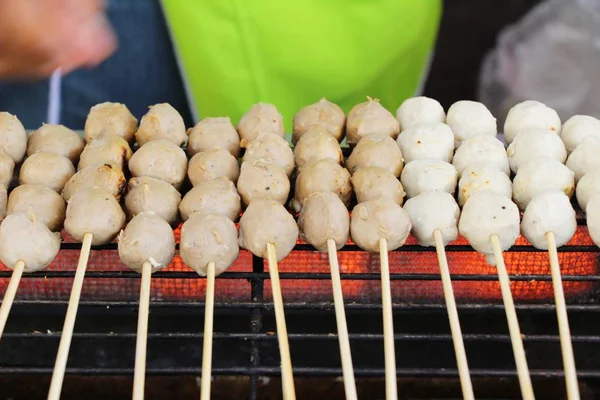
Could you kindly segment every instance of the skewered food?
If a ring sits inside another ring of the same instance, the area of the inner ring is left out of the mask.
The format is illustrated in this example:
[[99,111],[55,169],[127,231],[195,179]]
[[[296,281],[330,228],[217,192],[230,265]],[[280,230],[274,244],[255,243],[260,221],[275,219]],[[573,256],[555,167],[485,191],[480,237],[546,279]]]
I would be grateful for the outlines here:
[[85,145],[84,139],[76,132],[62,125],[48,124],[44,124],[39,128],[30,134],[28,139],[27,148],[27,157],[39,152],[54,153],[66,157],[76,166]]
[[509,144],[523,131],[532,129],[533,128],[551,130],[557,134],[561,134],[561,121],[555,110],[538,101],[527,100],[520,103],[514,106],[509,110],[504,126],[504,135],[505,141]]
[[369,201],[356,205],[352,211],[350,228],[353,241],[362,249],[372,252],[379,252],[379,245],[380,239],[387,239],[389,251],[395,249],[403,245],[410,233],[411,229],[411,223],[408,214],[397,204],[391,200],[383,199]]
[[265,103],[260,102],[251,106],[251,107],[241,118],[238,124],[237,129],[241,139],[243,140],[242,147],[244,147],[243,143],[247,144],[254,140],[261,133],[271,133],[279,135],[283,138],[285,135],[284,125],[282,116],[273,104]]
[[197,212],[200,213],[225,216],[233,221],[237,220],[241,211],[241,200],[233,182],[224,177],[221,177],[214,180],[204,182],[200,185],[193,188],[185,195],[179,206],[182,220],[185,221],[193,214]]
[[98,186],[103,188],[110,192],[119,202],[122,195],[126,190],[126,179],[121,169],[117,166],[113,164],[101,164],[91,165],[77,172],[67,181],[62,190],[61,195],[66,202],[76,193],[82,190],[90,188],[94,186]]
[[398,146],[392,138],[385,134],[377,133],[365,135],[355,147],[346,162],[346,167],[352,175],[358,168],[371,167],[377,167],[386,169],[396,176],[400,176],[403,166],[402,152]]
[[501,141],[490,135],[477,135],[471,137],[463,142],[454,155],[452,163],[456,168],[460,176],[465,168],[472,165],[483,166],[489,166],[494,167],[502,171],[508,175],[510,174],[509,161],[504,146]]
[[151,265],[152,272],[156,272],[162,268],[168,266],[174,257],[175,249],[175,239],[173,231],[170,225],[164,220],[156,214],[152,212],[143,212],[136,215],[119,234],[118,239],[118,250],[119,256],[123,264],[135,271],[141,273],[144,262],[149,261]]
[[591,237],[594,242],[597,246],[600,246],[600,196],[594,195],[589,199],[588,204],[586,208],[586,221],[588,230]]
[[276,257],[279,262],[288,255],[296,244],[298,236],[298,227],[293,217],[280,203],[273,200],[254,200],[250,204],[242,216],[239,223],[239,245],[244,248],[250,251],[257,256],[263,258],[267,258],[267,243],[274,243],[276,250]]
[[585,212],[588,203],[591,197],[597,194],[600,194],[600,169],[589,172],[584,175],[579,181],[576,188],[576,197],[579,205],[581,209]]
[[535,248],[548,250],[548,241],[546,235],[549,231],[554,233],[557,247],[563,246],[572,238],[576,231],[577,227],[576,214],[570,202],[569,197],[559,190],[550,190],[536,196],[530,201],[525,210],[521,224],[521,230],[523,234]]
[[338,250],[342,248],[348,240],[350,219],[348,211],[346,207],[336,194],[329,192],[315,192],[309,196],[299,215],[298,223],[303,240],[311,244],[318,250],[324,252],[328,249],[327,240],[334,239]]
[[302,168],[306,165],[325,159],[330,159],[340,164],[343,160],[343,154],[340,146],[336,139],[323,127],[316,125],[306,130],[300,140],[296,143],[294,151],[295,163],[298,168]]
[[20,184],[40,184],[46,186],[55,191],[60,192],[63,188],[68,180],[75,174],[75,168],[68,158],[52,153],[36,153],[26,159],[22,165],[19,176],[19,180]]
[[12,181],[13,177],[15,164],[11,157],[0,151],[0,185],[4,186],[5,188],[9,187]]
[[90,165],[102,163],[113,163],[123,170],[127,163],[132,157],[132,151],[128,143],[123,138],[116,136],[102,136],[88,143],[81,154],[78,166],[78,171]]
[[292,207],[298,213],[302,208],[306,199],[314,192],[332,192],[337,194],[344,204],[348,205],[350,201],[352,193],[352,189],[350,181],[350,172],[332,160],[326,159],[313,164],[309,164],[300,170],[295,183],[295,195],[292,201]]
[[97,186],[75,193],[67,203],[66,215],[64,226],[67,233],[74,239],[81,242],[86,233],[93,233],[92,245],[106,244],[113,240],[117,235],[125,223],[125,215],[119,204],[112,195],[111,193],[100,187]]
[[6,217],[8,196],[7,189],[3,186],[0,185],[0,222]]
[[592,136],[600,138],[600,120],[588,115],[575,115],[565,122],[565,123],[562,127],[560,135],[569,154],[588,136]]
[[454,134],[455,140],[455,149],[459,146],[467,139],[477,135],[487,135],[495,138],[497,134],[496,118],[491,113],[482,103],[472,101],[462,100],[454,103],[448,110],[446,118],[446,124],[450,126]]
[[403,130],[397,139],[397,143],[400,148],[405,163],[418,159],[430,158],[450,162],[454,153],[454,135],[451,129],[445,123],[433,123],[420,125]]
[[181,231],[180,254],[184,263],[194,270],[201,276],[206,276],[207,267],[210,262],[214,262],[216,276],[225,271],[238,257],[239,251],[237,231],[235,226],[231,219],[221,215],[216,215],[196,213],[182,225]]
[[128,218],[131,218],[142,212],[153,212],[166,221],[172,226],[176,226],[179,221],[179,207],[181,200],[181,194],[170,184],[159,179],[150,177],[137,177],[129,179],[128,188],[128,192],[125,198],[125,208]]
[[294,117],[293,124],[293,130],[292,141],[295,145],[312,127],[318,126],[322,128],[338,142],[342,141],[346,117],[342,109],[337,105],[323,98],[317,102],[304,107],[299,110]]
[[458,233],[458,221],[460,213],[460,209],[453,196],[445,192],[429,191],[407,200],[404,209],[410,218],[412,226],[412,234],[418,239],[420,246],[435,246],[434,231],[440,229],[445,247],[450,242],[456,240]]
[[252,162],[244,162],[241,167],[240,177],[237,188],[238,192],[245,207],[252,201],[262,199],[268,199],[277,201],[282,204],[285,204],[288,198],[290,190],[290,182],[285,172],[279,167],[273,164],[259,160]]
[[426,124],[444,123],[446,119],[446,115],[444,109],[438,101],[434,99],[422,96],[407,99],[401,104],[396,113],[396,118],[399,122],[401,132],[405,130]]
[[525,130],[518,134],[518,135],[507,148],[507,153],[511,170],[516,174],[520,167],[528,162],[540,157],[550,157],[562,163],[567,159],[567,153],[564,145],[561,139],[554,131],[545,129],[533,128],[534,129]]
[[284,170],[288,176],[291,176],[295,166],[294,159],[294,155],[287,141],[279,135],[270,133],[261,133],[252,141],[244,146],[246,150],[242,160],[243,162],[247,162],[257,160],[264,160],[272,163],[278,166]]
[[61,231],[65,217],[66,203],[60,195],[51,189],[45,186],[32,184],[19,185],[9,195],[6,210],[7,215],[15,213],[25,213],[32,212],[38,220],[45,224],[51,231]]
[[351,177],[351,181],[358,203],[381,198],[389,199],[401,205],[406,194],[399,179],[387,170],[375,167],[365,167],[357,170]]
[[587,173],[600,169],[600,138],[594,137],[586,137],[577,148],[569,156],[565,165],[575,173],[575,181],[577,182]]
[[138,121],[131,113],[127,106],[121,103],[105,102],[92,106],[86,120],[84,130],[85,139],[88,143],[101,136],[118,136],[129,142],[133,141],[138,126]]
[[462,207],[469,198],[473,194],[483,190],[490,190],[495,193],[503,195],[508,198],[512,198],[513,188],[510,178],[503,172],[493,167],[476,165],[467,167],[463,172],[458,184],[458,202]]
[[22,124],[17,117],[7,112],[0,112],[0,151],[3,152],[12,158],[15,163],[20,163],[23,159],[25,155],[27,146],[27,134]]
[[218,149],[224,149],[229,151],[233,157],[238,157],[240,153],[240,138],[238,133],[232,123],[230,117],[208,117],[203,119],[192,128],[188,130],[188,135],[187,154],[191,157],[200,152]]
[[452,194],[456,191],[458,176],[456,169],[453,165],[443,161],[430,159],[422,159],[413,161],[407,164],[404,169],[401,176],[401,183],[409,199],[427,191],[443,191]]
[[[172,142],[165,139],[161,139],[148,142],[133,154],[129,162],[129,169],[133,177],[149,176],[159,179],[171,184],[177,189],[179,189],[186,176],[187,164],[187,158],[184,151]],[[229,157],[229,153],[223,150]]]
[[354,146],[365,136],[370,134],[377,133],[389,136],[395,140],[400,131],[399,123],[389,111],[380,104],[379,100],[368,97],[368,101],[355,105],[348,114],[346,128],[347,141],[349,145]]
[[195,186],[207,181],[221,177],[225,177],[235,183],[238,179],[240,172],[240,168],[237,159],[230,154],[227,150],[221,149],[217,149],[200,153],[192,157],[187,170],[187,174],[193,186]]
[[149,110],[142,118],[135,136],[137,143],[142,146],[148,142],[161,139],[170,141],[177,146],[183,145],[187,139],[187,135],[184,121],[179,112],[167,103],[161,103],[149,107]]
[[37,271],[49,265],[57,255],[60,249],[61,238],[59,233],[55,233],[49,230],[47,226],[39,220],[31,213],[15,213],[6,217],[0,225],[0,258],[6,267],[13,269],[18,261],[22,260],[25,264],[24,271],[29,273]]

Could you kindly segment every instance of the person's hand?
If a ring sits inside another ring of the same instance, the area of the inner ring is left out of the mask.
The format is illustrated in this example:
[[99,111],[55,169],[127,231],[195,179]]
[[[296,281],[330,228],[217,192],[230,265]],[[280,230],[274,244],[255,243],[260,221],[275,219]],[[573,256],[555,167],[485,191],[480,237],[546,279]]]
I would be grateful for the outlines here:
[[80,67],[88,67],[95,66],[112,54],[117,44],[116,39],[104,15],[102,0],[0,0],[0,79],[9,78],[43,78],[48,76],[56,69],[60,67],[64,73]]

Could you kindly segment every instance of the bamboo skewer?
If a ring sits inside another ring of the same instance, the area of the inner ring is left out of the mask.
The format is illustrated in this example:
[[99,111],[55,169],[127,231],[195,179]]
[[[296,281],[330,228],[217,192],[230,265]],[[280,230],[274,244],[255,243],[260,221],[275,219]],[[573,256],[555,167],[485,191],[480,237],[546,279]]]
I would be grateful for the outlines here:
[[216,266],[214,262],[210,262],[207,266],[207,279],[206,294],[205,309],[204,330],[204,334],[202,362],[201,383],[200,389],[201,391],[201,400],[210,400],[212,354],[214,311],[215,272]]
[[8,285],[0,308],[0,338],[1,338],[14,300],[19,284],[21,278],[24,271],[25,265],[25,261],[19,260],[16,264],[14,268]]
[[394,333],[391,294],[391,289],[389,265],[388,252],[388,244],[386,239],[382,238],[379,242],[380,252],[381,275],[382,289],[383,322],[385,367],[386,397],[387,400],[397,400],[397,382],[396,367]]
[[152,266],[149,261],[145,261],[142,266],[141,279],[139,309],[137,331],[136,347],[135,364],[134,369],[133,400],[144,400],[144,394],[145,375],[147,344],[149,308]]

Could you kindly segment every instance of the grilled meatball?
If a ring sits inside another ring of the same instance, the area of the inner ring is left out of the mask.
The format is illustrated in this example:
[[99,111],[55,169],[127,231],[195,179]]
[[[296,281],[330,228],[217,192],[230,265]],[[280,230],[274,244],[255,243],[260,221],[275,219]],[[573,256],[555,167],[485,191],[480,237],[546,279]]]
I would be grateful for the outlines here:
[[396,113],[396,118],[400,124],[400,131],[402,131],[425,124],[445,123],[446,116],[444,109],[438,101],[434,99],[422,96],[407,99],[401,104]]
[[195,186],[207,181],[221,177],[225,177],[235,183],[238,179],[240,172],[240,168],[237,159],[230,154],[227,150],[221,149],[217,149],[196,154],[190,161],[188,167],[187,174],[193,186]]
[[126,191],[126,179],[121,169],[117,166],[113,164],[98,164],[91,165],[79,171],[67,181],[61,193],[64,200],[67,201],[77,192],[96,186],[102,187],[111,193],[119,202],[122,194]]
[[500,170],[509,175],[510,173],[509,163],[505,148],[501,141],[492,136],[486,135],[476,135],[464,141],[460,147],[456,151],[452,163],[456,168],[460,176],[465,168],[469,166],[490,166]]
[[445,123],[431,123],[417,126],[403,130],[397,139],[397,143],[400,148],[405,163],[418,159],[430,158],[450,162],[454,153],[454,135],[451,129]]
[[123,138],[116,136],[102,136],[88,143],[81,154],[78,166],[78,171],[88,166],[103,163],[113,163],[123,170],[127,163],[132,157],[132,151],[128,143]]
[[399,179],[391,173],[384,169],[375,167],[366,167],[358,170],[351,176],[351,181],[358,203],[381,198],[389,199],[400,205],[402,205],[405,194],[403,187]]
[[179,207],[181,200],[181,194],[170,184],[159,179],[150,177],[138,177],[129,179],[128,188],[128,192],[125,198],[125,208],[128,218],[131,218],[142,212],[153,212],[166,221],[172,226],[176,226],[179,222]]
[[565,123],[562,127],[560,135],[565,145],[566,149],[569,154],[588,136],[592,136],[600,138],[600,120],[588,115],[575,115],[565,122]]
[[411,223],[408,214],[397,204],[391,200],[383,199],[369,201],[356,205],[352,211],[350,228],[353,241],[362,249],[372,252],[378,252],[380,239],[386,239],[390,251],[398,248],[402,246],[408,237],[411,230]]
[[93,233],[92,245],[99,245],[111,242],[117,235],[122,228],[125,222],[125,215],[119,204],[112,195],[111,193],[100,187],[97,186],[75,193],[67,203],[66,216],[64,227],[67,233],[74,239],[81,242],[86,233]]
[[567,159],[567,153],[564,144],[558,135],[552,130],[534,128],[522,131],[512,142],[507,149],[507,153],[511,170],[516,174],[521,166],[537,158],[546,157],[552,158],[562,163]]
[[351,174],[360,168],[369,167],[377,167],[386,169],[396,176],[399,176],[403,167],[403,161],[402,154],[400,149],[392,138],[384,134],[375,133],[363,137],[353,150],[346,163],[346,166]]
[[85,141],[78,133],[62,125],[44,124],[39,128],[30,134],[28,139],[27,150],[27,155],[30,156],[38,152],[54,153],[68,158],[76,166],[85,145]]
[[452,194],[455,192],[458,178],[457,172],[453,165],[443,161],[427,159],[413,161],[407,164],[401,176],[401,182],[408,198],[414,197],[423,192],[430,191],[443,191]]
[[138,120],[132,114],[126,105],[119,103],[105,102],[92,106],[86,120],[84,130],[85,139],[88,143],[93,140],[101,136],[119,136],[128,142],[132,142],[137,130]]
[[341,164],[343,160],[343,154],[340,146],[336,139],[324,128],[318,125],[314,125],[306,130],[296,144],[294,151],[295,163],[298,168],[302,168],[306,165],[325,159],[330,159]]
[[60,195],[46,186],[31,184],[17,186],[9,195],[6,210],[7,215],[15,213],[26,213],[31,212],[52,231],[61,231],[65,217],[66,203]]
[[310,130],[317,125],[322,128],[338,142],[343,139],[346,117],[343,110],[337,105],[323,98],[317,102],[301,108],[294,117],[293,124],[293,129],[292,142],[295,144]]
[[270,133],[261,133],[251,142],[245,146],[246,150],[242,160],[244,162],[248,162],[256,160],[262,160],[270,162],[278,166],[284,170],[288,176],[291,176],[295,166],[294,159],[294,155],[287,141],[280,136]]
[[472,195],[463,208],[459,223],[459,233],[466,238],[475,250],[486,255],[487,260],[490,265],[496,265],[491,239],[494,234],[498,236],[502,252],[513,246],[519,235],[520,221],[520,214],[517,206],[509,198],[485,189]]
[[237,232],[235,225],[230,219],[224,216],[196,213],[182,225],[181,231],[180,254],[184,263],[194,270],[201,276],[206,276],[209,262],[215,262],[215,274],[219,275],[232,265],[238,257],[239,251]]
[[6,217],[8,196],[7,189],[3,186],[0,185],[0,222]]
[[576,195],[578,203],[581,209],[585,212],[588,203],[591,197],[597,194],[600,194],[600,169],[597,169],[586,174],[580,179],[577,185],[576,190]]
[[521,230],[523,234],[533,246],[539,249],[548,250],[548,243],[546,235],[549,231],[554,233],[557,247],[563,246],[572,238],[576,231],[577,227],[576,215],[575,211],[571,205],[569,197],[559,190],[550,190],[536,196],[530,202],[525,210],[521,224]]
[[420,246],[435,246],[434,231],[440,230],[445,247],[449,242],[456,240],[458,233],[458,221],[460,213],[460,209],[453,196],[445,192],[430,191],[422,193],[406,201],[404,208],[410,218],[412,226],[412,234],[418,239]]
[[542,103],[537,101],[528,100],[520,103],[512,107],[509,111],[506,118],[504,126],[504,137],[507,143],[511,143],[522,131],[529,130],[533,128],[550,130],[558,134],[561,132],[561,121],[556,111]]
[[25,155],[27,146],[27,134],[22,124],[17,117],[7,112],[0,112],[0,151],[11,157],[15,163],[20,163],[23,159]]
[[600,169],[600,138],[592,137],[587,137],[582,142],[569,156],[565,165],[575,173],[575,181],[577,182],[587,173]]
[[352,146],[357,144],[361,138],[369,134],[378,133],[389,136],[394,140],[398,135],[400,130],[399,123],[391,113],[380,104],[379,100],[368,97],[368,101],[355,105],[351,110],[348,115],[346,126],[347,143]]
[[200,185],[196,186],[185,195],[179,206],[182,220],[185,221],[193,214],[197,212],[206,214],[221,215],[228,217],[233,221],[237,220],[241,211],[241,202],[240,197],[233,182],[224,177],[213,180],[204,182]]
[[469,166],[464,170],[458,184],[458,202],[462,207],[469,198],[473,194],[483,190],[490,190],[495,193],[503,195],[508,198],[512,198],[512,183],[509,177],[503,172],[494,167],[486,166]]
[[148,142],[133,154],[129,162],[129,169],[133,177],[149,176],[159,179],[171,184],[177,189],[179,189],[186,176],[187,162],[187,158],[184,151],[172,142],[165,139],[161,139]]
[[14,173],[15,164],[11,157],[0,151],[0,184],[6,188],[7,188],[11,185]]
[[136,215],[127,225],[125,229],[121,231],[118,237],[118,252],[122,263],[129,268],[141,274],[144,261],[149,261],[152,267],[152,272],[156,272],[162,268],[168,266],[174,257],[175,249],[175,239],[173,231],[170,225],[164,220],[156,214],[152,212],[143,212]]
[[[597,246],[600,246],[600,196],[594,194],[589,200],[588,204],[586,208],[586,215],[587,227],[590,235],[592,239]],[[0,249],[2,248],[0,245]]]
[[350,219],[348,210],[338,196],[330,192],[317,192],[310,195],[300,213],[298,223],[302,238],[320,251],[325,252],[329,249],[327,243],[329,239],[333,239],[338,250],[342,248],[348,240]]
[[276,165],[258,160],[251,163],[245,161],[241,167],[240,177],[237,188],[238,192],[245,207],[252,201],[269,199],[277,201],[284,205],[289,196],[290,188],[290,182],[285,172]]
[[55,233],[49,230],[47,226],[39,220],[31,213],[15,213],[6,217],[0,225],[0,258],[5,266],[11,269],[15,267],[17,262],[21,260],[25,263],[24,272],[35,272],[47,266],[54,260],[60,249],[61,238],[59,233]]
[[68,158],[52,153],[36,153],[26,159],[22,165],[20,171],[19,180],[20,184],[40,184],[46,186],[55,191],[60,192],[63,188],[68,180],[75,174],[75,168]]
[[313,164],[308,165],[301,169],[296,179],[295,186],[295,195],[292,204],[293,209],[297,212],[301,210],[306,199],[314,192],[332,192],[337,194],[344,204],[348,205],[350,201],[352,193],[352,188],[350,182],[350,176],[349,172],[334,161],[326,159]]
[[280,203],[273,200],[256,200],[251,202],[246,210],[241,217],[239,225],[239,245],[244,248],[250,251],[255,255],[262,258],[267,258],[267,244],[272,242],[275,246],[277,260],[280,261],[288,255],[296,244],[298,236],[298,227],[293,217]]
[[574,173],[561,163],[553,159],[545,157],[533,160],[521,167],[514,178],[512,188],[514,200],[521,210],[525,210],[530,201],[536,196],[548,190],[558,190],[563,192],[570,198],[573,194],[575,190]]
[[497,131],[496,119],[487,108],[486,106],[481,103],[472,101],[462,100],[454,103],[448,110],[446,120],[446,124],[450,126],[454,134],[455,140],[455,148],[457,148],[467,139],[477,135],[487,135],[492,137],[496,137]]
[[135,134],[135,138],[138,144],[142,146],[148,142],[161,139],[170,141],[177,146],[183,145],[187,139],[187,135],[184,121],[179,112],[168,103],[161,103],[149,107],[149,111],[142,117],[138,130]]
[[195,126],[188,130],[188,135],[187,154],[191,157],[200,152],[208,151],[218,149],[224,149],[230,152],[232,156],[237,158],[240,153],[240,138],[238,133],[232,123],[229,117],[207,117],[202,120]]
[[253,140],[261,133],[271,133],[279,135],[283,138],[285,135],[284,125],[282,116],[273,104],[265,103],[260,102],[252,106],[241,118],[237,127],[238,132],[242,141],[242,148],[244,144],[248,144]]

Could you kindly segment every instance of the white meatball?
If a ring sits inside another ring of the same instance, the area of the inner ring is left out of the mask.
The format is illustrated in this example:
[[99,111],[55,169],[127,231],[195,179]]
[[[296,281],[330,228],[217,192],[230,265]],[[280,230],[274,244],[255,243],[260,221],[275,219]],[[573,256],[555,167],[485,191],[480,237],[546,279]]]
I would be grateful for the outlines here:
[[30,134],[28,139],[27,150],[27,155],[30,156],[39,152],[54,153],[69,158],[74,165],[76,165],[83,150],[85,145],[84,139],[76,132],[62,125],[44,124],[40,128]]
[[397,139],[397,143],[400,148],[405,163],[418,159],[422,159],[426,158],[433,159],[437,159],[448,162],[451,162],[454,152],[454,135],[451,129],[445,123],[432,123],[408,128],[401,132]]
[[337,250],[341,249],[348,241],[349,233],[350,218],[348,210],[341,200],[334,193],[328,192],[317,192],[310,195],[300,213],[298,223],[302,238],[313,246],[318,250],[324,252],[328,251],[328,240],[334,240]]
[[52,153],[36,153],[26,159],[22,165],[20,170],[19,179],[20,184],[40,184],[46,186],[55,191],[60,192],[63,188],[68,180],[75,174],[75,168],[68,158]]
[[404,209],[409,216],[412,226],[412,234],[418,239],[420,246],[435,246],[434,231],[440,229],[444,246],[450,242],[456,240],[458,233],[458,221],[460,213],[460,209],[453,196],[445,192],[430,191],[422,193],[408,200],[404,206]]
[[262,160],[270,162],[278,166],[284,170],[288,176],[291,176],[295,165],[293,152],[290,147],[288,142],[280,136],[270,133],[261,133],[252,141],[244,146],[246,149],[242,161],[249,162],[256,160]]
[[[178,190],[185,178],[188,165],[185,153],[182,149],[169,140],[162,139],[149,142],[136,151],[129,161],[129,169],[133,177],[148,176],[153,177],[164,181],[171,184]],[[225,151],[229,157],[231,155]]]
[[84,130],[85,140],[89,142],[101,136],[117,136],[121,137],[128,142],[132,142],[138,126],[138,121],[131,113],[129,109],[125,105],[120,103],[104,102],[91,107],[90,111],[86,119]]
[[408,198],[412,198],[426,191],[443,191],[452,194],[456,191],[458,176],[456,169],[453,165],[439,160],[422,159],[413,161],[407,164],[404,169],[401,176],[401,182]]
[[405,210],[393,201],[384,199],[369,201],[356,205],[352,211],[350,224],[351,236],[356,245],[365,250],[371,252],[379,252],[379,244],[381,239],[387,239],[387,246],[389,251],[394,250],[400,247],[404,244],[410,233],[411,229],[411,223],[408,215]]
[[181,231],[180,252],[181,257],[185,264],[194,270],[201,276],[206,276],[209,262],[215,262],[215,274],[219,275],[232,265],[238,257],[239,251],[237,231],[233,222],[228,218],[224,216],[196,213],[182,225]]
[[588,203],[591,197],[597,194],[600,194],[600,169],[589,172],[582,177],[579,181],[576,188],[576,197],[579,205],[581,209],[585,212]]
[[586,210],[586,221],[588,230],[590,235],[596,246],[600,246],[600,196],[594,194],[589,200]]
[[98,186],[76,192],[67,203],[66,216],[64,227],[66,232],[74,239],[81,242],[86,233],[93,233],[92,245],[97,245],[109,243],[115,238],[125,223],[125,215],[119,204],[112,195],[111,193],[104,189]]
[[0,184],[6,188],[8,188],[11,184],[13,179],[15,164],[11,157],[0,151]]
[[108,191],[115,197],[117,201],[120,201],[122,195],[126,190],[126,180],[122,171],[118,166],[111,164],[99,164],[95,165],[91,165],[79,171],[70,178],[65,184],[61,194],[66,202],[76,193],[82,190],[97,186],[104,188]]
[[0,185],[0,222],[6,217],[8,196],[7,189],[3,186]]
[[149,107],[149,111],[142,117],[139,127],[135,135],[137,143],[141,146],[148,142],[161,139],[168,140],[178,146],[183,145],[187,139],[187,135],[184,121],[178,111],[169,104],[165,103],[161,103]]
[[446,120],[446,124],[450,126],[454,134],[455,142],[455,149],[465,140],[476,135],[486,135],[496,137],[497,131],[496,119],[487,108],[486,106],[481,103],[473,101],[462,100],[454,103],[448,110]]
[[118,237],[118,252],[122,263],[129,268],[141,274],[144,262],[149,261],[151,265],[151,271],[155,272],[169,265],[173,258],[175,253],[175,237],[172,229],[170,225],[156,214],[152,212],[142,212],[135,216],[120,233]]
[[332,192],[337,194],[344,204],[348,205],[350,201],[352,193],[352,189],[350,181],[350,172],[332,160],[322,160],[316,163],[308,165],[301,169],[296,179],[295,186],[295,195],[292,204],[293,209],[297,212],[301,210],[306,199],[314,192]]
[[507,149],[507,153],[511,170],[516,174],[521,166],[537,158],[546,157],[552,158],[562,163],[567,159],[567,153],[564,145],[561,139],[554,131],[535,128],[523,131],[511,142]]
[[19,186],[12,191],[9,196],[6,210],[7,215],[21,212],[26,213],[31,212],[52,231],[61,231],[65,217],[66,203],[60,195],[51,189],[41,185],[26,184]]
[[519,235],[520,223],[520,215],[517,205],[505,196],[487,190],[478,192],[472,195],[463,208],[459,223],[459,233],[464,236],[475,250],[486,255],[488,263],[492,265],[496,265],[491,239],[494,234],[498,236],[502,252],[513,246]]
[[363,136],[351,153],[346,162],[346,167],[352,175],[358,168],[371,167],[379,167],[387,170],[396,176],[399,176],[403,167],[403,160],[401,150],[392,138],[385,134],[376,133]]
[[306,165],[325,159],[330,159],[340,164],[343,160],[343,154],[340,146],[337,140],[323,127],[316,125],[307,129],[302,136],[297,142],[294,151],[295,164],[299,169]]
[[37,271],[46,267],[54,260],[60,249],[61,238],[59,233],[55,233],[51,231],[31,213],[15,213],[5,218],[0,225],[0,258],[2,262],[7,268],[14,269],[18,261],[23,261],[25,265],[24,271],[29,273]]
[[351,181],[358,203],[381,198],[389,199],[401,205],[406,194],[399,179],[391,173],[384,169],[375,167],[367,167],[357,170],[351,178]]
[[258,160],[252,163],[246,162],[242,164],[237,189],[244,205],[247,206],[251,201],[258,200],[274,200],[284,205],[289,197],[290,189],[290,182],[284,170],[275,165]]
[[128,217],[131,218],[140,213],[145,212],[153,212],[166,221],[172,226],[176,226],[179,221],[179,207],[181,200],[181,195],[173,186],[168,183],[158,179],[150,177],[138,177],[129,179],[128,188],[128,192],[125,198],[125,207]]
[[237,157],[240,153],[240,138],[238,133],[232,123],[230,117],[207,117],[202,120],[195,126],[188,130],[188,135],[187,154],[191,157],[200,152],[218,149],[224,149],[229,151],[233,157]]
[[503,195],[508,198],[512,198],[512,183],[510,179],[504,172],[499,170],[494,167],[476,165],[468,167],[464,170],[458,184],[458,202],[462,207],[469,198],[473,194],[483,190],[490,190],[495,193]]
[[425,124],[444,123],[446,119],[446,115],[444,109],[438,101],[434,99],[422,96],[407,99],[401,104],[396,113],[396,118],[399,122],[401,132],[407,129],[419,126]]
[[504,146],[501,141],[492,136],[486,135],[476,135],[464,141],[456,151],[452,163],[456,168],[460,176],[466,167],[474,165],[481,166],[488,166],[493,167],[502,171],[508,175],[510,174],[509,161]]
[[538,249],[548,250],[548,244],[546,235],[549,231],[554,233],[557,247],[563,246],[572,238],[576,231],[577,227],[576,214],[570,202],[570,200],[562,191],[556,190],[551,190],[535,196],[528,205],[523,215],[523,219],[521,223],[521,229],[523,234],[532,245]]
[[549,130],[553,131],[558,134],[561,132],[561,120],[555,110],[538,101],[528,100],[520,103],[512,107],[509,111],[506,118],[504,126],[504,137],[507,143],[511,143],[517,136],[520,132],[534,128]]
[[128,143],[123,138],[116,136],[102,136],[88,143],[81,154],[78,166],[78,171],[88,166],[103,163],[113,163],[123,170],[127,163],[131,158],[133,153]]
[[557,190],[561,191],[570,198],[573,194],[575,190],[574,173],[561,163],[548,157],[536,159],[523,165],[515,175],[512,186],[513,198],[515,202],[521,210],[524,210],[532,199],[536,196],[548,190]]
[[570,154],[587,136],[592,136],[600,138],[600,120],[588,115],[575,115],[566,121],[562,127],[560,136],[564,143],[568,153]]
[[179,206],[180,213],[183,221],[186,221],[193,214],[197,212],[206,214],[221,215],[225,216],[233,221],[237,220],[241,211],[241,202],[240,197],[233,183],[224,176],[215,180],[203,182],[203,184],[192,188],[184,197]]
[[569,156],[565,165],[575,173],[575,181],[577,182],[587,173],[600,169],[600,138],[592,137],[587,137]]
[[237,129],[241,139],[247,144],[253,140],[261,133],[271,133],[279,135],[283,138],[285,135],[284,125],[282,116],[277,109],[275,105],[267,103],[261,103],[254,104],[241,118],[238,124]]
[[392,114],[380,104],[379,100],[368,97],[368,101],[355,105],[351,110],[348,115],[346,126],[347,143],[352,146],[357,144],[361,138],[369,134],[378,133],[389,136],[395,140],[400,131],[399,123]]
[[295,145],[303,135],[308,132],[313,127],[317,126],[321,127],[338,142],[342,141],[346,119],[344,111],[337,105],[328,101],[325,97],[317,102],[301,108],[294,117],[293,124],[293,130],[292,141]]
[[238,179],[240,172],[240,168],[237,159],[230,154],[227,150],[221,149],[217,149],[196,154],[190,161],[188,166],[187,173],[192,185],[196,186],[204,182],[222,177],[225,177],[235,183]]
[[267,244],[271,243],[275,245],[276,255],[277,260],[281,261],[291,252],[297,241],[299,231],[296,222],[291,214],[278,202],[271,200],[254,200],[248,207],[241,217],[239,224],[239,245],[244,248],[250,251],[255,255],[262,258],[267,258]]
[[0,150],[12,158],[15,163],[20,163],[23,159],[25,155],[27,146],[27,134],[22,124],[17,117],[7,112],[0,112]]

